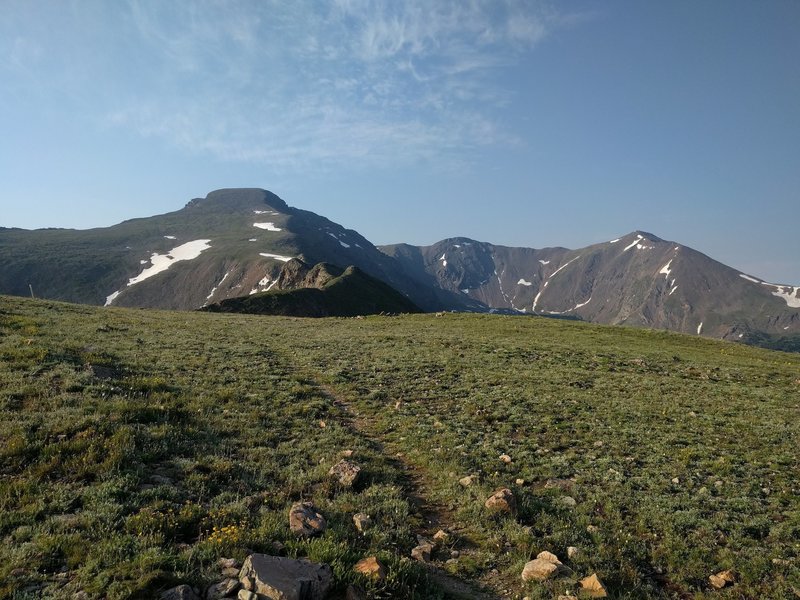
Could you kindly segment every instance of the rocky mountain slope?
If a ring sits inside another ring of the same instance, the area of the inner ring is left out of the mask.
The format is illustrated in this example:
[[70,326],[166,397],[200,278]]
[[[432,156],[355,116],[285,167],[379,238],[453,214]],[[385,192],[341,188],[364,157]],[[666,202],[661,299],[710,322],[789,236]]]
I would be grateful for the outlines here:
[[313,317],[348,317],[384,313],[415,313],[422,312],[410,300],[382,281],[368,275],[356,267],[349,267],[343,270],[333,265],[321,263],[311,267],[296,259],[288,262],[277,279],[275,289],[242,297],[230,298],[208,306],[203,309],[212,312],[226,312]]
[[730,268],[688,247],[661,239],[649,233],[637,231],[617,239],[575,250],[560,248],[533,249],[497,246],[464,238],[447,239],[425,248],[401,244],[381,248],[404,265],[405,273],[423,283],[461,294],[493,308],[533,314],[571,316],[592,322],[650,327],[737,340],[749,338],[759,332],[779,335],[800,334],[800,287],[772,284]]
[[342,269],[351,266],[390,285],[422,310],[495,311],[576,318],[594,322],[658,328],[780,347],[793,347],[800,338],[800,287],[773,284],[730,268],[690,248],[641,231],[581,249],[505,247],[458,237],[423,247],[401,244],[377,248],[361,235],[314,213],[290,207],[275,194],[259,189],[223,189],[189,202],[184,208],[168,214],[130,220],[111,227],[82,231],[58,229],[34,230],[0,229],[0,294],[29,295],[31,287],[37,297],[100,305],[192,309],[263,292],[309,287],[307,266],[324,262]]

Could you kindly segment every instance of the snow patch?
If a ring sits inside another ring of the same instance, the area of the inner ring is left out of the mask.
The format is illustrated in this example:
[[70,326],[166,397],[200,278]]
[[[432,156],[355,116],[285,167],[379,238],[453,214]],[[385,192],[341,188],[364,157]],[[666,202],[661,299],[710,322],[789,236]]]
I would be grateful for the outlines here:
[[257,238],[251,238],[247,241],[252,242],[256,242],[257,240]]
[[139,261],[140,265],[148,264],[151,261],[147,260],[144,259]]
[[465,294],[469,294],[470,289],[461,289],[460,291]]
[[612,244],[616,243],[620,241],[619,237],[618,239],[610,240],[609,243]]
[[626,251],[638,245],[641,239],[642,241],[643,237],[644,236],[638,235],[637,234],[637,238],[630,244],[626,247],[625,247],[623,251]]
[[552,273],[548,279],[550,279],[556,275],[559,272],[573,262],[579,258],[580,258],[580,254],[557,269],[556,271]]
[[453,247],[458,249],[458,248],[462,247],[458,244],[454,244],[454,246]]
[[546,265],[550,263],[550,262],[548,259],[547,261],[543,260],[539,260],[539,261],[542,265]]
[[754,283],[763,283],[759,280],[744,274],[742,274],[740,272],[739,276],[744,279]]
[[257,215],[268,214],[274,215],[278,215],[279,213],[274,211],[262,210],[253,210],[253,213]]
[[[796,308],[800,308],[800,297],[798,297],[798,291],[800,291],[800,287],[782,286],[776,286],[777,290],[778,291],[772,292],[772,295],[784,299],[789,307]],[[787,289],[791,291],[786,291]]]
[[226,280],[230,273],[231,272],[226,272],[221,280],[214,286],[209,294],[206,299],[210,300],[220,285]]
[[339,243],[342,247],[346,248],[350,248],[350,245],[340,240],[339,239]]
[[700,335],[702,331],[703,327],[703,322],[702,322],[698,325],[697,330],[697,334]]
[[523,278],[521,278],[517,283],[518,285],[531,286],[532,284],[532,282],[527,281]]
[[671,272],[670,267],[672,260],[671,260],[665,265],[663,266],[659,272],[659,274],[664,274],[668,277],[670,273]]
[[263,229],[268,231],[279,232],[283,230],[275,226],[275,224],[271,222],[267,222],[263,223],[254,223],[253,226],[257,228]]
[[678,288],[678,287],[676,284],[670,291],[668,295],[672,295]]
[[287,262],[293,258],[293,257],[284,256],[270,253],[259,253],[259,255],[267,258],[271,258],[279,261],[286,262]]
[[177,239],[175,236],[169,235],[164,235],[166,236],[162,236],[166,239],[174,240]]
[[585,302],[577,304],[573,310],[577,310],[577,309],[582,307],[586,305],[590,302],[592,298],[591,297]]
[[443,254],[440,259],[440,260],[442,263],[443,267],[447,267],[446,254]]
[[[129,287],[133,285],[141,282],[166,270],[175,263],[196,258],[205,250],[211,247],[209,239],[202,239],[188,242],[174,248],[165,255],[153,253],[150,258],[151,266],[146,268],[137,276],[129,280],[125,287]],[[122,290],[118,290],[107,297],[105,306],[110,305]]]

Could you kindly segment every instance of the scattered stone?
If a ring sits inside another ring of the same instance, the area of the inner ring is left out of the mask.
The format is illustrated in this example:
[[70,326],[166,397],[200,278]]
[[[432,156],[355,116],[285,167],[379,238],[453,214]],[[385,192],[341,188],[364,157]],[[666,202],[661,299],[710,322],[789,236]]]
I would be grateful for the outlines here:
[[434,534],[433,539],[435,543],[439,545],[443,544],[447,542],[450,536],[448,533],[443,530],[439,530]]
[[592,534],[600,532],[599,531],[599,527],[589,524],[586,529],[588,533]]
[[206,600],[220,600],[227,597],[232,594],[240,588],[240,584],[238,580],[233,578],[230,578],[210,586],[206,592]]
[[502,462],[506,464],[510,464],[512,462],[512,458],[507,454],[501,454],[499,458]]
[[422,538],[418,538],[418,545],[412,549],[411,554],[412,558],[421,562],[429,562],[434,548],[433,544],[429,541]]
[[604,446],[604,442],[600,440],[597,441],[592,445],[597,448],[599,448]]
[[460,557],[460,551],[456,550],[451,550],[450,555],[452,559],[456,559]]
[[354,453],[355,452],[351,449],[349,449],[341,452],[341,455],[347,458],[352,457]]
[[671,482],[674,484],[679,484],[680,482],[679,478],[676,477],[671,480]]
[[232,568],[236,568],[237,572],[241,565],[239,563],[236,559],[232,558],[219,558],[218,563],[221,569]]
[[570,508],[576,507],[577,503],[576,501],[573,497],[569,496],[564,496],[559,499],[560,503],[564,506]]
[[383,581],[386,577],[386,568],[375,556],[371,556],[358,561],[354,567],[355,571],[364,575],[368,578],[377,581]]
[[604,598],[608,596],[607,591],[605,587],[598,577],[596,573],[593,574],[585,578],[580,581],[581,589],[581,595],[590,598]]
[[474,481],[472,476],[465,476],[459,480],[460,485],[464,487],[468,487],[472,485]]
[[725,587],[730,584],[734,583],[736,578],[734,572],[731,570],[726,570],[717,573],[713,575],[709,576],[709,580],[712,586],[717,589],[721,589]]
[[358,531],[363,533],[365,531],[372,525],[372,520],[368,514],[362,513],[358,513],[353,516],[353,520],[355,527]]
[[569,559],[573,559],[579,556],[580,552],[579,548],[578,548],[574,546],[571,546],[567,548],[567,555]]
[[238,600],[258,600],[258,597],[254,592],[243,589],[240,589],[237,596]]
[[514,496],[510,489],[504,488],[491,495],[486,501],[485,506],[486,508],[494,512],[500,512],[513,513],[516,509],[516,501]]
[[555,488],[567,492],[571,491],[575,485],[575,481],[571,479],[549,479],[545,482],[544,487],[546,489],[551,489]]
[[544,581],[556,575],[559,569],[558,565],[547,560],[537,558],[526,563],[522,572],[522,579],[524,582],[535,581]]
[[189,585],[183,584],[165,591],[160,596],[160,600],[200,600],[200,599],[195,592]]
[[322,428],[326,428],[327,426],[326,421],[322,420],[319,420],[319,427]]
[[317,510],[315,506],[312,502],[306,501],[293,504],[289,513],[289,523],[292,533],[301,537],[311,537],[323,533],[327,528],[327,523],[325,519]]
[[525,480],[521,478],[517,478],[514,483],[518,486],[522,486],[525,484]]
[[249,591],[272,600],[321,600],[325,598],[332,581],[332,569],[326,564],[320,564],[302,559],[298,560],[261,554],[252,554],[245,561],[240,574],[240,580],[244,588]]
[[346,487],[352,487],[357,479],[361,470],[359,466],[353,462],[345,460],[341,460],[329,470],[329,475],[337,479],[340,484]]

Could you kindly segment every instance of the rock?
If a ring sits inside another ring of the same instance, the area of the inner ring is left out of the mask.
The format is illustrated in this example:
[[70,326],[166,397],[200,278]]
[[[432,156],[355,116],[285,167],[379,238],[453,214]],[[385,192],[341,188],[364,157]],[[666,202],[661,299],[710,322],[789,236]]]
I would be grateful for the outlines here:
[[352,487],[358,478],[361,468],[356,464],[354,462],[342,459],[329,470],[329,475],[333,477],[343,486],[348,487]]
[[365,531],[372,525],[372,521],[369,515],[362,513],[358,513],[353,516],[353,520],[355,527],[358,531],[363,533]]
[[277,541],[274,541],[270,544],[274,552],[278,555],[280,555],[284,553],[285,549],[285,545],[281,542],[276,540]]
[[590,598],[604,598],[608,595],[605,587],[596,574],[595,572],[593,574],[583,579],[579,582],[581,587],[581,595]]
[[437,545],[441,545],[447,542],[450,536],[448,533],[443,530],[439,530],[433,535],[433,540]]
[[510,489],[504,488],[495,493],[486,500],[485,505],[486,508],[494,512],[500,512],[513,513],[516,509],[516,501],[514,496]]
[[544,581],[556,575],[559,569],[559,566],[551,561],[537,558],[526,563],[522,572],[522,579],[524,582],[535,581]]
[[355,571],[364,575],[368,578],[377,581],[383,581],[386,577],[386,568],[375,556],[371,556],[358,561],[354,567]]
[[586,531],[591,534],[598,533],[599,531],[599,527],[591,524],[587,526]]
[[219,558],[218,563],[221,569],[232,568],[236,568],[238,573],[240,566],[241,566],[237,560],[233,558]]
[[565,492],[568,492],[573,489],[575,485],[575,481],[571,479],[549,479],[545,482],[544,487],[546,489],[559,489]]
[[349,450],[343,450],[341,453],[341,455],[347,458],[352,457],[354,453],[355,452],[351,449],[347,449]]
[[240,574],[240,581],[245,589],[263,597],[273,600],[321,600],[325,598],[333,577],[332,570],[328,565],[315,563],[302,559],[298,560],[261,554],[252,554],[245,561]]
[[499,458],[502,462],[506,464],[510,464],[512,462],[512,458],[507,454],[501,454]]
[[518,486],[522,486],[525,484],[525,480],[521,478],[517,478],[514,483]]
[[237,578],[240,569],[233,567],[230,567],[222,569],[221,573],[224,577],[229,578]]
[[537,554],[537,559],[544,560],[552,563],[558,566],[563,565],[556,555],[548,551],[544,551]]
[[212,585],[206,590],[206,600],[220,600],[227,597],[239,589],[240,585],[239,581],[233,578],[229,578]]
[[578,548],[574,546],[571,546],[567,548],[567,555],[569,559],[573,559],[579,556],[580,552],[579,548]]
[[244,589],[240,589],[237,596],[238,600],[258,600],[258,596],[254,593],[250,591]]
[[676,477],[672,479],[671,482],[676,485],[680,483],[680,481],[678,477]]
[[713,575],[709,576],[709,580],[712,586],[717,589],[721,589],[735,582],[735,574],[730,570],[725,570]]
[[460,551],[456,550],[451,550],[450,555],[452,559],[456,559],[460,557]]
[[434,548],[432,544],[428,542],[424,542],[419,544],[419,545],[412,549],[411,554],[412,558],[421,562],[429,562]]
[[189,585],[183,584],[165,591],[160,596],[160,600],[201,600]]
[[327,528],[327,523],[325,519],[317,510],[313,503],[307,501],[295,503],[291,508],[289,514],[289,523],[292,533],[301,537],[311,537],[323,533]]
[[463,486],[464,487],[468,487],[472,485],[474,481],[472,476],[465,476],[459,480],[459,484]]

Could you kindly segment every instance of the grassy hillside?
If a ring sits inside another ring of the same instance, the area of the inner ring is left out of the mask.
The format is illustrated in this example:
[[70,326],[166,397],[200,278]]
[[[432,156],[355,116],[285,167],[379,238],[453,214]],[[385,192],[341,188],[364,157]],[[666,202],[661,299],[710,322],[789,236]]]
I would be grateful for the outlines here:
[[[443,598],[454,587],[407,558],[418,534],[447,529],[451,535],[434,559],[442,570],[493,589],[498,597],[552,598],[576,588],[577,580],[595,571],[615,598],[788,598],[800,589],[800,443],[800,357],[686,336],[535,318],[456,314],[318,320],[224,314],[105,309],[0,297],[0,550],[0,598],[70,598],[81,589],[94,598],[150,598],[175,583],[207,584],[219,579],[216,561],[221,556],[243,558],[249,550],[272,552],[277,541],[285,554],[330,562],[339,594],[358,577],[350,570],[358,559],[375,553],[389,566],[389,580],[376,586],[361,581],[373,597]],[[291,538],[286,515],[292,501],[312,498],[331,524],[324,537],[302,542]],[[526,561],[544,549],[556,553],[575,574],[552,582],[523,584],[519,576]],[[366,474],[355,490],[340,489],[326,474],[348,449]],[[490,515],[482,505],[491,492],[504,486],[513,490],[519,504],[516,516]],[[737,571],[735,585],[712,592],[707,576],[725,569]],[[361,535],[350,520],[356,512],[370,513],[376,525]],[[567,546],[579,547],[581,553],[567,561]],[[458,484],[465,475],[475,475],[471,487]]]

